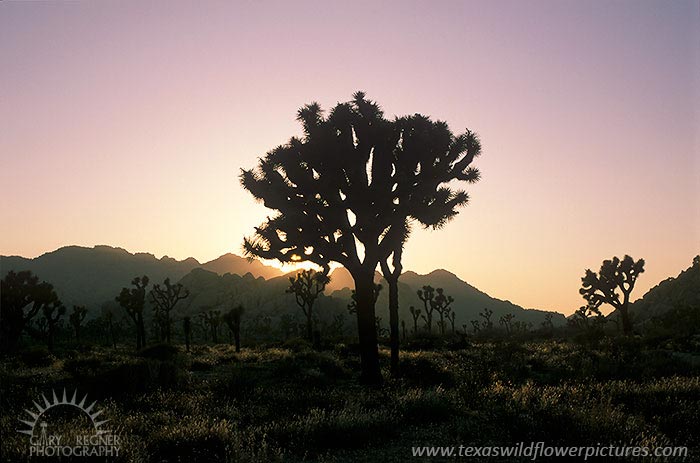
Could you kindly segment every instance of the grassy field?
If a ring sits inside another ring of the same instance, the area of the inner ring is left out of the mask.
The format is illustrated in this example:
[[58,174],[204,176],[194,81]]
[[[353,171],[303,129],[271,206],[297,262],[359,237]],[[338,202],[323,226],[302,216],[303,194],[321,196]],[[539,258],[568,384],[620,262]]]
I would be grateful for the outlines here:
[[[692,361],[669,350],[647,347],[641,341],[604,339],[593,343],[549,340],[434,343],[416,343],[402,354],[401,377],[388,379],[382,387],[368,389],[357,384],[359,358],[352,346],[339,344],[322,351],[311,350],[303,341],[245,350],[237,355],[229,345],[202,345],[185,354],[183,347],[153,346],[136,355],[124,349],[87,348],[82,352],[66,350],[53,356],[40,349],[29,350],[17,357],[5,358],[0,365],[2,461],[27,461],[28,436],[16,431],[23,426],[17,419],[44,393],[79,390],[97,401],[112,430],[121,437],[120,456],[114,461],[324,461],[405,461],[412,458],[412,446],[509,445],[541,440],[551,445],[689,446],[690,462],[700,456],[700,433],[696,422],[700,414],[700,376]],[[58,418],[58,426],[69,430],[75,417]],[[383,361],[388,363],[388,351],[382,350]],[[504,461],[508,459],[489,458],[485,461]]]

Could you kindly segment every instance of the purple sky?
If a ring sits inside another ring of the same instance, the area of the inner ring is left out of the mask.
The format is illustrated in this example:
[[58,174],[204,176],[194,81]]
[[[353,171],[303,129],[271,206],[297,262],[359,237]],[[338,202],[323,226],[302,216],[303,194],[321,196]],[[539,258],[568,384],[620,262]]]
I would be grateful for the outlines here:
[[635,296],[690,265],[693,256],[700,253],[700,8],[697,1],[335,2],[164,2],[150,1],[0,2],[0,182],[2,227],[0,253],[36,256],[64,245],[108,244],[180,258],[212,259],[226,252],[241,253],[241,241],[267,214],[237,183],[239,167],[253,167],[257,157],[300,132],[294,113],[301,105],[315,100],[327,108],[361,89],[382,105],[389,116],[420,112],[448,122],[455,132],[473,129],[483,138],[483,157],[476,161],[484,180],[469,189],[473,202],[441,232],[416,231],[407,245],[403,267],[421,272],[445,267],[489,294],[526,306],[572,312],[582,303],[577,291],[585,267],[597,269],[602,259],[627,253],[647,259],[647,272],[641,277]]

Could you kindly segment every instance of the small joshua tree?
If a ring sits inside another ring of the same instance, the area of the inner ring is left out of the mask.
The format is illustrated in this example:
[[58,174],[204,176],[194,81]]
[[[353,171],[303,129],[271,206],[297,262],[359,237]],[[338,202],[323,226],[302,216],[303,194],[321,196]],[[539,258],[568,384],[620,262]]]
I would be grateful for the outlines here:
[[484,330],[490,330],[493,328],[493,324],[491,320],[491,316],[493,315],[493,311],[487,308],[484,308],[483,312],[479,313],[479,316],[483,318],[482,326]]
[[630,300],[630,295],[640,274],[644,272],[645,259],[639,259],[636,263],[632,257],[625,255],[621,261],[618,257],[603,261],[598,274],[587,268],[582,279],[582,287],[579,292],[587,302],[588,307],[597,309],[603,304],[609,304],[619,313],[622,323],[624,335],[629,335],[632,331],[632,323],[628,309]]
[[124,309],[136,327],[136,346],[137,350],[146,346],[146,334],[143,315],[145,304],[146,293],[145,289],[150,281],[147,276],[133,278],[132,282],[133,288],[123,288],[119,296],[115,299]]
[[162,288],[159,284],[154,285],[150,293],[150,301],[153,305],[155,309],[155,318],[159,328],[160,334],[160,338],[169,344],[171,341],[171,312],[179,301],[186,299],[190,295],[189,290],[179,283],[175,284],[171,284],[169,278],[165,278]]
[[407,336],[406,331],[406,325],[405,320],[401,320],[401,322],[402,338],[405,342]]
[[424,307],[424,312],[421,317],[426,323],[426,328],[429,334],[432,332],[432,316],[434,308],[434,302],[435,290],[429,285],[427,286],[423,286],[422,289],[417,290],[417,294],[420,300],[423,301]]
[[69,317],[69,321],[74,330],[76,342],[80,343],[80,331],[82,323],[86,316],[87,310],[85,306],[79,306],[73,305],[73,311]]
[[474,334],[478,333],[481,329],[481,326],[478,320],[471,320],[473,331]]
[[512,321],[514,320],[515,316],[514,314],[510,313],[504,315],[499,319],[499,323],[504,326],[505,329],[507,334],[510,335],[512,332]]
[[185,316],[183,320],[183,330],[185,338],[186,347],[186,351],[189,352],[190,350],[191,336],[192,332],[191,319],[189,316]]
[[313,341],[313,321],[314,319],[313,306],[316,300],[325,289],[326,285],[330,282],[329,276],[324,272],[319,272],[310,269],[300,271],[293,277],[289,277],[290,285],[286,292],[295,295],[297,304],[302,310],[306,318],[306,334],[309,341]]
[[237,305],[228,312],[223,316],[223,320],[227,325],[230,331],[233,335],[235,342],[235,351],[240,353],[240,338],[241,318],[244,312],[244,309],[242,305]]
[[417,336],[418,330],[418,321],[421,315],[421,309],[417,309],[413,306],[409,306],[409,310],[412,316],[414,328],[413,329],[413,334]]
[[455,326],[456,316],[456,312],[455,314],[454,310],[448,308],[446,312],[445,318],[450,322],[451,327],[451,331],[453,335],[456,333]]
[[552,313],[549,313],[545,314],[544,320],[541,324],[541,326],[545,331],[549,331],[553,330],[554,326],[553,321],[553,315]]
[[46,339],[48,350],[53,352],[56,329],[59,321],[66,312],[66,308],[62,305],[60,301],[56,300],[50,304],[42,306],[42,312],[43,318],[46,322]]
[[445,320],[445,316],[449,313],[450,309],[450,305],[455,301],[451,296],[445,296],[443,288],[437,288],[435,291],[435,297],[429,302],[433,308],[438,314],[440,319],[439,322],[440,331],[444,336],[446,325]]
[[218,329],[221,322],[221,314],[219,310],[206,310],[199,314],[200,319],[205,329],[205,334],[207,330],[210,332],[213,343],[216,344],[218,343]]

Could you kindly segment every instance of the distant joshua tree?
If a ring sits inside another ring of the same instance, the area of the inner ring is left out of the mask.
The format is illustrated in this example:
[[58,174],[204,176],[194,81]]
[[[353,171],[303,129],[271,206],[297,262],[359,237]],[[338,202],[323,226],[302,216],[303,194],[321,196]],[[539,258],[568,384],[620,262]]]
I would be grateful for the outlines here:
[[51,304],[43,305],[42,308],[42,318],[46,323],[46,339],[48,350],[53,352],[57,325],[60,320],[66,312],[66,308],[62,305],[60,301],[56,299]]
[[432,323],[433,317],[432,315],[435,308],[434,301],[435,291],[433,287],[429,285],[421,287],[423,288],[416,291],[419,298],[424,304],[424,312],[421,316],[426,323],[426,329],[428,333],[432,333]]
[[188,352],[190,351],[190,347],[192,336],[192,332],[191,317],[187,316],[186,315],[183,319],[183,330],[185,338],[186,350]]
[[[401,261],[391,254],[401,249],[408,235],[408,224],[414,220],[427,227],[439,228],[446,224],[468,200],[466,192],[452,189],[453,181],[473,182],[479,179],[479,172],[470,165],[481,149],[478,139],[471,131],[455,136],[446,124],[421,115],[386,119],[379,105],[357,92],[350,102],[337,104],[325,117],[318,103],[307,105],[298,112],[298,120],[303,124],[304,138],[292,138],[288,143],[273,150],[260,160],[256,169],[242,171],[241,179],[244,188],[277,213],[257,228],[254,236],[243,241],[248,255],[287,262],[310,261],[327,270],[331,261],[343,265],[354,278],[356,293],[356,311],[362,372],[361,381],[365,383],[382,382],[376,333],[373,280],[377,265],[390,259]],[[390,314],[394,312],[394,283],[392,279]],[[391,316],[392,330],[397,333],[398,317]]]
[[632,257],[625,255],[621,261],[618,257],[603,261],[598,274],[588,269],[582,279],[582,287],[579,292],[587,302],[587,307],[598,310],[602,304],[609,304],[618,312],[621,319],[624,334],[629,335],[632,331],[632,323],[628,309],[630,300],[630,295],[640,274],[644,272],[645,259],[639,259],[636,263]]
[[207,329],[210,332],[213,343],[218,344],[218,329],[221,323],[221,314],[219,310],[213,310],[206,308],[204,312],[200,313],[199,316],[203,326],[205,327],[205,338]]
[[235,342],[235,351],[240,353],[240,338],[241,322],[241,318],[244,312],[244,309],[242,305],[237,305],[228,312],[223,316],[223,320],[227,325],[230,331],[233,335]]
[[144,323],[144,311],[146,295],[146,290],[149,280],[147,276],[133,278],[132,282],[133,288],[123,288],[119,296],[115,299],[124,309],[133,322],[136,328],[136,346],[137,350],[146,346],[146,333]]
[[409,306],[409,310],[412,316],[414,326],[413,330],[413,334],[417,336],[418,330],[418,321],[421,315],[421,310],[417,309],[413,306]]
[[306,318],[306,333],[308,341],[313,341],[313,321],[314,319],[313,306],[316,300],[325,289],[326,285],[330,282],[330,278],[326,272],[319,272],[309,269],[300,271],[293,277],[289,277],[290,285],[286,292],[295,295],[297,305],[301,308]]
[[544,330],[549,331],[553,330],[554,326],[553,321],[553,314],[551,313],[546,313],[544,317],[544,320],[541,324],[541,326]]
[[450,306],[454,301],[453,296],[446,296],[442,287],[435,290],[435,296],[432,300],[431,303],[434,309],[438,314],[440,318],[439,323],[441,334],[445,335],[445,330],[446,326],[445,317],[449,312],[451,310]]
[[80,341],[80,332],[83,320],[85,319],[87,312],[86,306],[81,306],[73,305],[73,311],[69,317],[69,321],[74,330],[76,342],[79,343]]
[[171,312],[179,301],[186,299],[190,295],[189,290],[179,283],[175,284],[171,284],[169,278],[165,278],[162,288],[158,283],[154,285],[150,293],[150,301],[153,305],[155,309],[155,319],[158,325],[160,333],[158,337],[168,343],[171,343]]
[[447,308],[445,318],[450,322],[451,328],[451,333],[454,335],[456,332],[455,328],[456,314],[454,310]]
[[514,314],[510,313],[504,315],[499,319],[499,323],[504,326],[505,329],[507,334],[510,335],[512,332],[512,321],[514,320],[515,316]]
[[491,316],[493,315],[493,311],[491,309],[485,308],[484,309],[480,314],[479,312],[479,316],[483,318],[482,326],[484,330],[490,330],[493,328],[493,324],[491,320]]
[[51,284],[44,282],[39,283],[39,279],[29,271],[9,271],[0,282],[0,352],[12,352],[16,350],[23,331],[28,328],[32,320],[38,313],[43,312],[44,307],[53,306],[58,302],[58,298]]

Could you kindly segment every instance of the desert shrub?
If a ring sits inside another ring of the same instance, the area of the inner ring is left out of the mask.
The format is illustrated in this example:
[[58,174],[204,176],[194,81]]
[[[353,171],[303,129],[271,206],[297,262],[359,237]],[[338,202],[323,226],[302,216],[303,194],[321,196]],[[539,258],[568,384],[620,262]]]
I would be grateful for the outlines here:
[[198,360],[200,359],[192,361],[192,362],[190,366],[190,370],[193,371],[211,371],[214,367],[214,363],[210,361],[204,360]]
[[443,364],[438,357],[433,354],[421,353],[416,355],[405,355],[400,364],[399,377],[400,377],[412,383],[431,386],[438,385],[448,386],[454,384],[454,375],[448,366]]
[[305,351],[312,350],[312,344],[308,340],[301,338],[297,337],[293,337],[285,341],[282,345],[283,348],[291,350],[293,352],[301,352]]
[[55,357],[51,354],[45,346],[41,345],[33,345],[20,352],[18,358],[23,364],[29,367],[46,367],[51,365],[55,361]]
[[402,422],[413,423],[429,423],[445,421],[456,414],[456,405],[453,396],[447,393],[441,386],[435,388],[426,390],[415,388],[410,389],[399,395],[396,399],[397,410],[402,416]]
[[213,462],[222,462],[227,460],[230,445],[232,441],[233,427],[228,421],[224,420],[213,422],[205,418],[184,417],[185,419],[159,426],[154,428],[148,446],[149,452],[158,458],[162,462],[204,461]]
[[178,349],[172,345],[166,344],[155,344],[157,345],[148,346],[140,350],[137,354],[138,357],[162,361],[171,361],[175,360],[179,353]]

